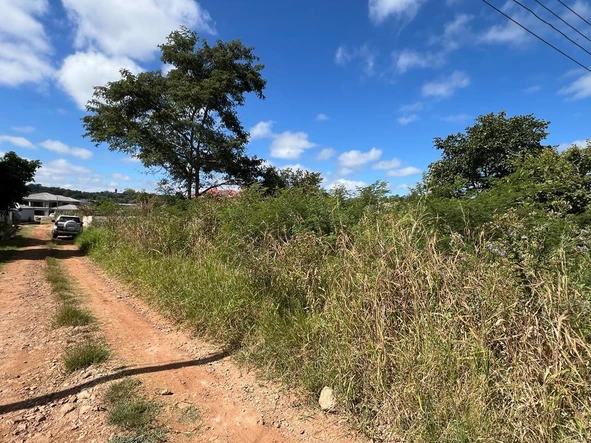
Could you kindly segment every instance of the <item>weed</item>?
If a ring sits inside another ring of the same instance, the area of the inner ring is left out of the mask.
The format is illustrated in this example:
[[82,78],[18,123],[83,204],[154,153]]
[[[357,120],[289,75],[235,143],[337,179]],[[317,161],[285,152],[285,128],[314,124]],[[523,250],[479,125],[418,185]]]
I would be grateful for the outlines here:
[[138,379],[130,378],[126,378],[122,380],[111,384],[105,393],[105,401],[110,404],[114,405],[118,402],[127,400],[135,396],[141,384],[141,383]]
[[[106,268],[133,283],[138,292],[172,317],[221,342],[240,349],[240,356],[305,389],[314,397],[326,385],[334,387],[342,406],[353,413],[362,429],[376,439],[424,442],[487,441],[591,441],[591,385],[590,246],[589,236],[571,227],[568,220],[551,220],[548,215],[520,223],[511,214],[495,219],[493,227],[472,228],[470,234],[449,234],[419,208],[374,206],[287,190],[272,200],[249,192],[238,198],[217,203],[204,199],[188,203],[184,210],[164,209],[121,220],[113,216],[93,234],[87,229],[79,240],[88,246],[89,254]],[[545,224],[559,224],[560,230],[548,227],[557,236],[550,243]]]
[[64,304],[58,308],[58,311],[54,319],[54,324],[56,327],[69,326],[84,326],[91,323],[95,320],[90,313],[70,304]]
[[108,443],[159,443],[164,441],[164,432],[158,429],[157,430],[139,431],[129,434],[116,436],[110,439]]
[[108,349],[103,345],[90,341],[75,345],[68,349],[65,354],[63,359],[65,368],[67,372],[71,372],[88,367],[92,365],[101,363],[107,360],[110,354]]

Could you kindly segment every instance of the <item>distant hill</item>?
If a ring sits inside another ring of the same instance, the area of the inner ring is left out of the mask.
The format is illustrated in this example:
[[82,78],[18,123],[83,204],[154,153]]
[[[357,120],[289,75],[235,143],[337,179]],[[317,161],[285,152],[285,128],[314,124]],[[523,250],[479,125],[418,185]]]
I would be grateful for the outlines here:
[[136,191],[129,189],[118,193],[107,191],[93,192],[89,192],[69,189],[58,187],[44,186],[40,184],[29,184],[27,186],[31,193],[47,192],[53,194],[61,195],[73,198],[79,200],[97,201],[108,200],[112,200],[123,203],[127,203],[133,201],[137,195]]

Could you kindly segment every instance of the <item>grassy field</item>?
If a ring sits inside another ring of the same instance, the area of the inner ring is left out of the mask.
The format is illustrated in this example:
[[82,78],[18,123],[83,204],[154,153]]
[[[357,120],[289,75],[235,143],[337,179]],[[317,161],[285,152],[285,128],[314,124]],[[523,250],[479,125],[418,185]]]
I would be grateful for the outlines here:
[[249,193],[231,202],[200,201],[181,208],[166,208],[131,218],[111,217],[108,223],[85,232],[79,239],[80,247],[106,268],[130,282],[140,295],[177,321],[238,351],[238,356],[307,391],[313,400],[325,384],[337,390],[341,410],[349,411],[368,436],[387,441],[397,437],[411,442],[591,441],[591,317],[588,246],[578,230],[563,224],[559,235],[549,235],[547,217],[528,223],[508,212],[486,229],[465,234],[443,231],[420,206],[351,204],[346,208],[333,199],[294,192],[270,200]]

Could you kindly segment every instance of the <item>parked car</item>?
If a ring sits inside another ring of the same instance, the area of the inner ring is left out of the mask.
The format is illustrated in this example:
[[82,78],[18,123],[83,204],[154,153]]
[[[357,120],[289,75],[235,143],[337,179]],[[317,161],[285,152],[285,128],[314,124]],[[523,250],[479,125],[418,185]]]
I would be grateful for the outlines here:
[[54,222],[52,229],[52,236],[54,239],[60,236],[69,236],[74,238],[83,231],[83,224],[79,216],[64,215],[60,215]]

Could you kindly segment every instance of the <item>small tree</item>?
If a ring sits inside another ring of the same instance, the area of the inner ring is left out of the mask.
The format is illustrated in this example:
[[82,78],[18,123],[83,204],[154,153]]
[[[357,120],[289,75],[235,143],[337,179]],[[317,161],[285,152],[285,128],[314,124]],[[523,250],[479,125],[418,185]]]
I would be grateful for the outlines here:
[[10,209],[14,208],[16,204],[22,202],[24,197],[29,194],[27,183],[33,181],[37,169],[40,167],[41,163],[36,160],[31,161],[19,157],[15,152],[11,151],[0,157],[0,213],[6,214]]
[[171,33],[164,44],[160,45],[162,62],[172,68],[165,76],[160,70],[135,74],[125,70],[121,71],[122,79],[95,88],[94,97],[87,105],[88,115],[82,119],[86,134],[95,144],[108,143],[110,149],[136,156],[147,167],[159,167],[168,173],[171,180],[182,184],[188,198],[200,195],[212,188],[224,184],[240,184],[251,183],[257,175],[261,160],[245,156],[245,149],[249,135],[242,126],[236,109],[245,103],[245,94],[252,93],[262,99],[266,82],[261,75],[263,65],[255,63],[260,59],[253,54],[253,48],[246,47],[238,40],[227,42],[219,41],[213,46],[198,38],[195,32],[182,28]]
[[430,165],[424,181],[424,186],[432,192],[439,195],[459,197],[468,193],[489,188],[493,180],[505,177],[514,172],[516,161],[528,154],[537,155],[547,147],[541,143],[547,136],[548,122],[536,118],[532,115],[523,115],[507,118],[505,111],[497,114],[492,113],[478,117],[474,125],[465,129],[465,133],[452,134],[444,139],[437,137],[434,141],[435,148],[442,151],[442,158]]

